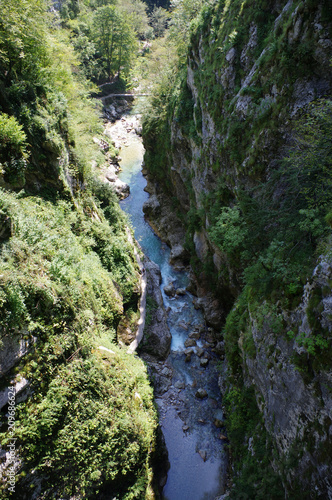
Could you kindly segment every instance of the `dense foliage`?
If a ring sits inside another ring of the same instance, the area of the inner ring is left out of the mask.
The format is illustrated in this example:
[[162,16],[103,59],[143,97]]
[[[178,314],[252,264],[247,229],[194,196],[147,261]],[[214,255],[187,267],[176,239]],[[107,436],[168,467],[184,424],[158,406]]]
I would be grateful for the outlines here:
[[26,150],[26,136],[21,125],[17,121],[14,116],[10,117],[3,112],[0,116],[0,154],[2,158],[2,174],[5,181],[14,184],[24,183],[24,173],[26,166],[26,159],[27,155]]
[[[0,262],[1,270],[0,318],[2,327],[2,341],[22,335],[31,348],[16,370],[29,381],[33,396],[23,405],[19,406],[15,430],[20,457],[23,461],[18,477],[16,492],[24,491],[28,484],[32,492],[37,485],[30,470],[37,470],[46,499],[55,495],[78,494],[88,499],[104,488],[124,498],[139,498],[148,489],[151,478],[150,459],[156,423],[156,417],[152,402],[152,393],[143,364],[116,347],[116,327],[125,309],[137,303],[138,270],[132,247],[128,242],[125,230],[126,223],[113,192],[97,184],[93,186],[96,195],[100,189],[104,212],[97,206],[94,198],[85,196],[79,210],[66,201],[46,202],[41,197],[32,197],[22,191],[18,196],[1,191],[1,218],[11,221],[11,230],[2,241]],[[109,353],[100,350],[100,345],[110,349]],[[6,444],[6,432],[1,441]]]
[[141,0],[107,0],[100,2],[83,1],[79,3],[65,0],[60,5],[60,14],[63,25],[71,29],[71,36],[74,47],[81,62],[84,74],[90,79],[97,83],[112,82],[120,78],[130,84],[129,76],[138,53],[139,41],[143,54],[145,43],[164,34],[169,17],[166,10],[160,5],[146,3]]
[[[0,51],[1,121],[5,120],[7,115],[12,118],[12,130],[15,118],[25,135],[25,143],[22,136],[18,145],[17,133],[6,136],[6,147],[2,146],[0,153],[0,162],[4,175],[4,181],[22,188],[26,178],[29,185],[38,177],[42,181],[42,188],[56,185],[58,189],[66,189],[69,174],[78,184],[87,176],[93,159],[100,163],[103,159],[98,149],[91,140],[91,134],[98,134],[103,131],[93,104],[87,99],[92,86],[78,76],[78,62],[70,45],[67,33],[63,30],[55,29],[43,3],[38,1],[28,2],[3,2],[5,15],[1,18],[0,41],[1,47]],[[9,148],[16,153],[8,161],[8,152]]]
[[[99,105],[88,97],[96,88],[85,79],[78,57],[71,45],[72,36],[67,29],[70,21],[83,23],[81,15],[89,17],[89,40],[101,72],[108,76],[127,71],[130,59],[136,49],[135,29],[122,10],[112,2],[59,2],[61,17],[42,0],[0,0],[0,324],[2,349],[12,344],[29,346],[27,354],[0,380],[3,388],[13,381],[28,381],[30,398],[17,406],[15,433],[18,462],[14,498],[32,497],[45,498],[94,498],[102,492],[113,498],[153,498],[151,460],[154,449],[157,420],[144,363],[117,347],[117,325],[127,311],[136,311],[139,294],[139,271],[132,244],[127,240],[128,222],[120,209],[114,191],[94,177],[108,159],[96,144],[103,132]],[[4,450],[9,444],[5,413],[1,417],[1,442]],[[0,489],[2,498],[10,494],[4,471]],[[98,71],[91,65],[89,75],[98,81]],[[110,16],[106,33],[104,23],[106,15]],[[111,144],[109,156],[115,153]]]
[[[329,235],[330,231],[327,223],[332,205],[331,175],[332,151],[329,139],[332,129],[332,101],[322,100],[312,104],[297,124],[294,144],[275,168],[266,182],[260,184],[250,192],[238,192],[237,201],[232,207],[226,206],[221,208],[221,213],[212,219],[211,237],[226,255],[233,265],[244,269],[243,282],[251,286],[257,297],[273,297],[273,291],[283,290],[285,306],[292,306],[291,298],[301,292],[311,268],[317,245],[322,238]],[[280,196],[274,196],[277,189]]]

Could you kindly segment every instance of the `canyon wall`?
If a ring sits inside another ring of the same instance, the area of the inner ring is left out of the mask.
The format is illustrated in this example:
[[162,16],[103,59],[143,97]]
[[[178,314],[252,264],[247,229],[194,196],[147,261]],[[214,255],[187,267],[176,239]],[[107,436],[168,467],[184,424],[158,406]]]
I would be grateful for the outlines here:
[[[304,487],[308,498],[332,498],[331,467],[332,400],[331,391],[332,276],[330,215],[331,205],[330,141],[331,129],[331,9],[326,1],[290,1],[231,2],[221,1],[205,6],[192,31],[186,66],[179,69],[177,77],[170,83],[169,95],[154,99],[154,111],[143,123],[143,137],[146,150],[145,160],[151,197],[145,208],[147,216],[162,237],[172,246],[172,261],[191,265],[196,277],[196,292],[200,297],[208,320],[225,340],[228,363],[228,388],[225,393],[229,411],[238,409],[234,394],[252,387],[268,439],[272,439],[273,452],[268,463],[280,479],[289,498],[300,498]],[[258,423],[255,428],[247,429],[241,443],[246,451],[237,454],[241,465],[234,475],[240,477],[251,459],[259,467],[260,461],[256,447]],[[229,437],[236,426],[229,415]]]

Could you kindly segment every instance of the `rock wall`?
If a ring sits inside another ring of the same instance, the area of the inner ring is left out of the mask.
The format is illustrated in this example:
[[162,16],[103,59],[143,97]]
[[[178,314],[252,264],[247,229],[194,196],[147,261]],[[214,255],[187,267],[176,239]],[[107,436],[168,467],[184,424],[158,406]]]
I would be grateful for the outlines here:
[[[26,341],[23,335],[14,335],[12,336],[7,336],[2,339],[2,344],[0,354],[0,376],[5,377],[19,362],[22,358],[29,350],[35,341],[35,337]],[[6,380],[5,385],[7,382],[8,386],[0,391],[0,410],[8,403],[9,383],[15,387],[16,401],[19,402],[24,400],[28,395],[28,381],[19,374],[15,377],[12,373],[12,381]]]
[[161,273],[158,265],[154,263],[145,256],[144,264],[147,277],[147,306],[145,323],[144,334],[139,350],[141,354],[149,354],[155,360],[165,360],[169,354],[171,343],[171,334],[167,323],[167,319],[160,287],[161,281]]
[[[271,178],[277,164],[293,141],[293,122],[304,114],[310,102],[330,95],[332,83],[330,60],[332,55],[330,7],[327,2],[290,1],[258,2],[255,6],[238,2],[217,2],[204,12],[196,30],[192,34],[185,79],[176,82],[177,101],[170,104],[163,123],[147,120],[143,125],[143,138],[146,151],[145,162],[149,180],[149,191],[152,195],[145,207],[145,213],[160,236],[171,245],[173,254],[179,257],[180,262],[190,262],[196,277],[195,287],[207,315],[210,307],[220,317],[212,326],[220,328],[243,288],[243,270],[216,245],[210,230],[217,209],[226,206],[233,207],[242,191],[249,192]],[[292,486],[298,479],[307,492],[307,498],[332,498],[331,442],[332,438],[331,401],[331,363],[323,352],[330,353],[331,327],[331,268],[329,243],[324,247],[325,254],[312,266],[312,275],[305,284],[299,305],[286,309],[276,300],[274,313],[261,302],[260,310],[250,311],[250,302],[245,307],[249,319],[243,331],[239,330],[237,343],[240,348],[243,380],[246,386],[253,385],[267,431],[273,437],[279,457],[272,465],[282,475],[286,490],[292,492]],[[295,465],[282,472],[282,465],[292,453],[296,455]],[[274,198],[280,197],[281,186],[275,186]],[[325,332],[323,345],[319,346],[321,331]],[[315,358],[315,349],[322,352],[318,362]],[[312,338],[318,339],[316,346],[309,346]]]
[[[285,457],[292,449],[299,459],[295,470],[289,469],[287,478],[294,481],[298,475],[305,481],[309,479],[315,487],[315,498],[332,498],[332,466],[330,453],[332,448],[332,373],[330,361],[319,367],[314,365],[310,359],[305,348],[293,338],[289,341],[283,335],[277,334],[270,317],[268,314],[260,326],[255,319],[251,317],[251,325],[255,348],[255,355],[251,358],[242,350],[243,362],[246,384],[253,384],[256,390],[256,399],[268,430],[274,438],[280,455]],[[279,312],[285,325],[284,330],[289,332],[298,327],[304,338],[309,339],[314,332],[308,321],[308,313],[312,299],[318,290],[325,289],[325,294],[319,304],[320,311],[317,315],[322,328],[326,328],[332,333],[331,311],[332,295],[330,286],[332,275],[332,262],[322,258],[314,270],[312,278],[305,287],[300,305],[289,315],[284,311]],[[240,338],[241,344],[244,338]]]

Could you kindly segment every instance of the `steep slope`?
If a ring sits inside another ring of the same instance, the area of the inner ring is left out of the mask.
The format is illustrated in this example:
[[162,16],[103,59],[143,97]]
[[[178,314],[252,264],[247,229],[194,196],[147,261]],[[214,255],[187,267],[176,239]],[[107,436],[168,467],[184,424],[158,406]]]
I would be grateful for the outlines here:
[[[331,10],[328,2],[294,1],[285,2],[218,1],[204,7],[193,28],[186,67],[182,68],[160,95],[153,100],[154,108],[143,125],[146,164],[153,196],[145,210],[162,236],[177,248],[174,256],[190,259],[198,281],[197,289],[212,325],[223,330],[229,367],[228,390],[225,400],[228,408],[228,427],[237,478],[233,497],[244,493],[249,498],[282,498],[284,487],[291,498],[300,498],[306,490],[308,499],[331,497],[331,335],[332,331],[331,306],[331,128]],[[205,296],[212,291],[220,304]],[[219,314],[211,314],[211,304]],[[173,223],[167,222],[170,213]]]
[[108,165],[115,150],[103,138],[104,153],[98,147],[103,131],[97,104],[89,99],[89,86],[80,72],[66,33],[57,24],[58,19],[49,13],[43,0],[0,1],[0,339],[1,471],[0,498],[95,498],[99,496],[126,498],[154,498],[152,464],[156,440],[157,419],[152,392],[143,362],[117,346],[117,331],[120,321],[126,317],[137,319],[141,277],[127,219],[118,206],[118,200],[112,189],[95,178],[99,166]]

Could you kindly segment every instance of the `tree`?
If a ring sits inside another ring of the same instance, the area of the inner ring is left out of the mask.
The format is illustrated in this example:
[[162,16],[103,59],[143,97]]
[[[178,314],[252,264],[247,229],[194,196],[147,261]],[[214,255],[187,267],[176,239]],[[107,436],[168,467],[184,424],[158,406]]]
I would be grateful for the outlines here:
[[122,72],[127,75],[131,67],[131,62],[135,54],[136,45],[136,41],[134,32],[132,26],[125,20],[124,16],[120,16],[120,22],[118,38],[118,43],[116,47],[116,57],[118,77]]
[[60,0],[58,4],[58,7],[60,12],[61,18],[65,20],[72,19],[76,18],[79,14],[80,10],[80,4],[79,0]]
[[150,17],[150,24],[152,25],[156,37],[160,37],[164,35],[166,29],[169,16],[166,10],[161,7],[154,7]]
[[147,31],[149,30],[149,22],[147,14],[147,7],[146,3],[141,0],[123,0],[119,6],[126,16],[128,20],[131,24],[135,32],[141,39],[145,39]]
[[135,37],[133,28],[120,12],[112,5],[107,5],[98,9],[94,14],[93,27],[93,36],[97,50],[104,63],[105,70],[108,78],[113,78],[117,72],[119,75],[123,67],[125,74],[129,68],[131,60],[134,54],[135,48]]
[[45,20],[47,17],[44,0],[0,0],[0,10],[1,14],[0,23],[0,79],[6,87],[15,80],[24,80],[29,79],[33,81],[36,79],[41,67],[46,64],[47,54],[44,41],[46,28],[46,24]]
[[94,32],[94,37],[97,49],[99,52],[101,57],[105,59],[107,74],[109,78],[112,76],[114,69],[112,66],[114,47],[115,47],[115,40],[117,35],[118,19],[117,12],[113,6],[105,6],[98,8],[95,14],[93,26]]

